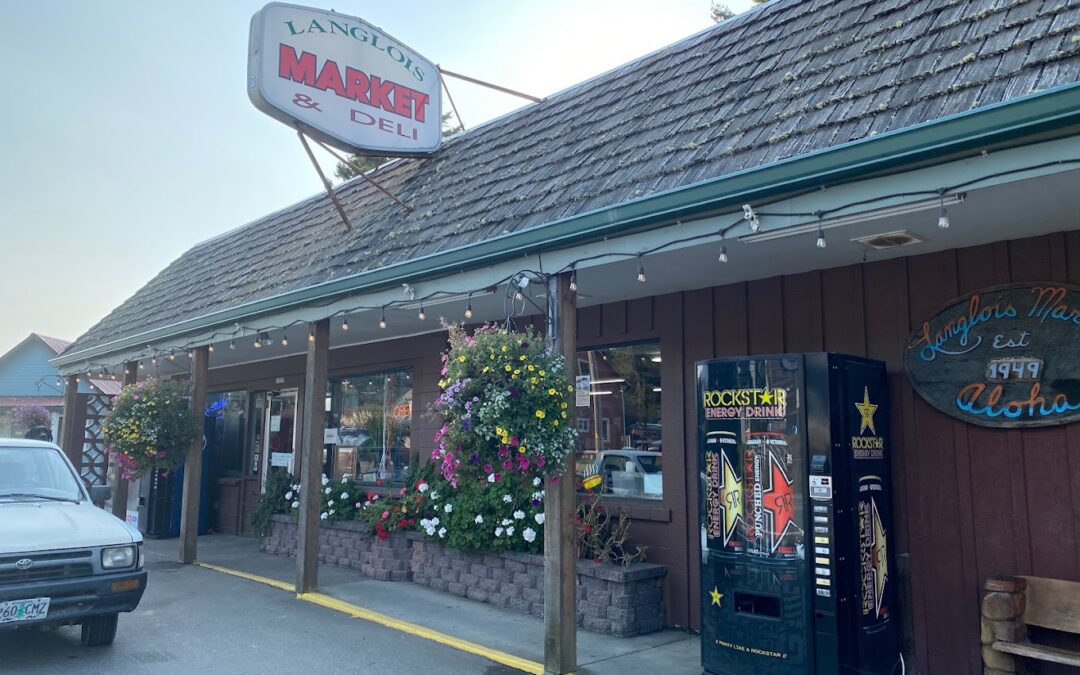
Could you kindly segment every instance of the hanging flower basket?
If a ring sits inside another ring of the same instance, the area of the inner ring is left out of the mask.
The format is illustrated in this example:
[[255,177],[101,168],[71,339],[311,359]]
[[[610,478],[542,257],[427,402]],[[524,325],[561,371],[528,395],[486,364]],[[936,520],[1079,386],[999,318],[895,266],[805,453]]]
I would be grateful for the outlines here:
[[483,326],[469,336],[460,325],[448,327],[450,348],[443,356],[441,393],[433,406],[445,422],[435,437],[436,447],[432,454],[435,470],[429,485],[425,480],[412,487],[411,499],[428,517],[418,520],[422,531],[452,547],[462,549],[534,551],[542,550],[544,479],[561,473],[578,435],[569,418],[567,398],[573,390],[561,356],[547,353],[544,339],[533,332],[511,332],[496,326]]
[[190,408],[190,385],[183,381],[150,379],[143,382],[125,387],[117,397],[103,427],[107,445],[107,451],[120,468],[122,477],[130,481],[156,469],[174,470],[182,463],[189,445],[199,432],[200,419]]

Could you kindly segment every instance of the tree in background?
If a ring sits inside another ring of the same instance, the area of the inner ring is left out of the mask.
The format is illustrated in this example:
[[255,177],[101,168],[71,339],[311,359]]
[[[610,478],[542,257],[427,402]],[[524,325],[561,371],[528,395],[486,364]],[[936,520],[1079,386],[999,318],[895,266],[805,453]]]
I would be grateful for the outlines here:
[[[716,0],[712,0],[710,8],[710,18],[716,23],[732,18],[736,13],[732,10],[727,5]],[[769,0],[753,0],[754,4],[761,5]]]
[[[392,159],[392,157],[370,156],[351,154],[348,158],[348,163],[338,163],[335,169],[335,176],[340,180],[345,181],[371,170]],[[452,112],[442,114],[442,135],[444,139],[462,130],[461,126],[451,122]]]

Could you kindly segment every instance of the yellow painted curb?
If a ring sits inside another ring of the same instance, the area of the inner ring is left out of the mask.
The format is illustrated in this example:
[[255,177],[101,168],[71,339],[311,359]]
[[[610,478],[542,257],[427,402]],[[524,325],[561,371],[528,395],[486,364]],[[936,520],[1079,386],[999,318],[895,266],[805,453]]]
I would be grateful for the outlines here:
[[[395,618],[388,615],[361,607],[318,592],[310,592],[295,595],[298,599],[344,613],[352,617],[369,621],[425,639],[452,647],[534,675],[543,675],[544,671],[542,664],[474,643],[416,624]],[[291,593],[296,589],[293,584],[208,563],[196,562],[195,564],[208,569],[274,587]]]

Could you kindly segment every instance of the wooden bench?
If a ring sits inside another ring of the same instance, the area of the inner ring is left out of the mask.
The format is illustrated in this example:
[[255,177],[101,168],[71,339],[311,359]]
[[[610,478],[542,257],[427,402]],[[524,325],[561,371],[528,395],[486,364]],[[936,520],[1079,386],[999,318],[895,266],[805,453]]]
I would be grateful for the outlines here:
[[1080,636],[1080,583],[1037,577],[993,577],[986,582],[986,591],[982,605],[982,635],[984,668],[990,672],[1017,672],[1014,656],[1080,667],[1080,652],[1031,642],[1027,634],[1027,626],[1037,626]]

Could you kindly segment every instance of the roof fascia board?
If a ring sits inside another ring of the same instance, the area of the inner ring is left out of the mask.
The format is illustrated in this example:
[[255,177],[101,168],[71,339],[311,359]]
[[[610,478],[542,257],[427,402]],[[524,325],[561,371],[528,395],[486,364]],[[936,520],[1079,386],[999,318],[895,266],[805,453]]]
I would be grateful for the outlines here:
[[962,152],[999,145],[1022,144],[1023,139],[1080,124],[1080,83],[1075,83],[980,108],[719,177],[475,243],[274,296],[105,343],[74,353],[67,352],[50,362],[59,367],[217,325],[228,324],[286,308],[451,273],[501,260],[640,230],[661,223],[713,213],[733,205],[764,200],[816,186],[839,183],[948,159]]

